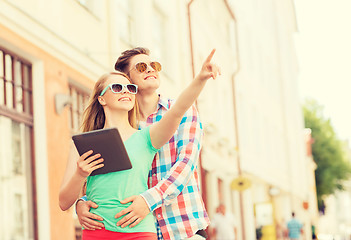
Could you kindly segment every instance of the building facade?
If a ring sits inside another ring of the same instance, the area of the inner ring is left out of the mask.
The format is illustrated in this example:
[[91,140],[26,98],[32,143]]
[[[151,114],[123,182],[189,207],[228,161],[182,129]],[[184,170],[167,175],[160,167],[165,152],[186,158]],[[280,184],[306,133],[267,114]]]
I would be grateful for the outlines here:
[[[94,83],[101,74],[112,70],[116,59],[124,49],[139,46],[149,47],[153,57],[161,62],[163,67],[160,93],[175,99],[184,87],[200,69],[202,62],[213,47],[217,49],[214,60],[221,68],[223,74],[218,80],[209,82],[197,102],[205,133],[204,143],[199,162],[203,195],[210,217],[214,214],[219,203],[225,203],[229,212],[237,218],[238,239],[256,239],[256,228],[263,227],[264,239],[276,239],[275,224],[280,221],[286,221],[293,210],[302,218],[307,228],[311,218],[303,207],[303,202],[308,201],[309,189],[307,184],[310,174],[305,154],[302,116],[298,99],[296,78],[298,71],[292,35],[297,31],[293,2],[289,0],[242,1],[234,0],[193,0],[189,1],[157,0],[68,0],[60,1],[26,0],[0,0],[0,9],[0,206],[2,214],[0,225],[0,239],[14,239],[79,239],[79,226],[73,208],[63,213],[59,208],[58,194],[65,169],[71,141],[71,135],[78,131],[83,109]],[[241,175],[252,184],[246,190],[238,191],[231,183]]]

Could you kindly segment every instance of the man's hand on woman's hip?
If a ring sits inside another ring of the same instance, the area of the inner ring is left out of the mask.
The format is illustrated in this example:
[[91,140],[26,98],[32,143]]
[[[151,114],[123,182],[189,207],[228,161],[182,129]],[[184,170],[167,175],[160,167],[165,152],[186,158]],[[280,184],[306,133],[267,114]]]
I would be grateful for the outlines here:
[[127,198],[121,201],[122,204],[125,204],[129,202],[133,202],[130,206],[116,214],[114,218],[118,218],[126,214],[128,214],[122,218],[122,219],[117,222],[117,226],[121,226],[123,228],[129,225],[130,229],[131,228],[135,226],[141,222],[150,212],[150,210],[145,200],[139,195],[134,195],[132,196]]
[[89,213],[90,208],[97,208],[98,206],[97,204],[91,201],[87,201],[79,200],[76,204],[76,210],[79,222],[84,229],[91,230],[101,229],[104,228],[104,224],[100,222],[94,220],[98,220],[102,221],[104,219],[103,218],[97,215],[90,212]]

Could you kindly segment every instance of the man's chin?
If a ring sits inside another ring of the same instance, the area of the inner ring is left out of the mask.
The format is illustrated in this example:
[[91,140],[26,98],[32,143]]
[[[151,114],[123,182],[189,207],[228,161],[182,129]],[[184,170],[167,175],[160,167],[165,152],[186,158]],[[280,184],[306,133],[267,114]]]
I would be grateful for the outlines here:
[[143,90],[153,90],[151,89],[155,90],[159,88],[160,87],[160,83],[158,82],[144,82],[143,87],[142,85]]
[[151,86],[147,87],[142,89],[141,88],[139,92],[142,93],[151,94],[155,93],[158,89],[160,87],[152,87]]
[[146,84],[160,84],[160,80],[159,79],[155,79],[154,78],[150,79],[145,79],[144,82]]

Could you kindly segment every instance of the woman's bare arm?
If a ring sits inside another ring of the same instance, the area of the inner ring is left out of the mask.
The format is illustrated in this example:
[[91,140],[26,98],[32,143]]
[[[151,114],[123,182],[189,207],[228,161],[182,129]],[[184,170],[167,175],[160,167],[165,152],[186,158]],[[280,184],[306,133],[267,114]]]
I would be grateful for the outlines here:
[[[60,208],[64,211],[70,208],[75,202],[78,199],[85,181],[92,171],[99,168],[103,167],[102,161],[103,163],[103,158],[97,159],[101,156],[98,154],[90,155],[94,152],[91,150],[79,156],[72,142],[70,150],[70,153],[64,177],[62,182],[60,191],[59,196],[59,202]],[[78,161],[76,160],[78,157]]]

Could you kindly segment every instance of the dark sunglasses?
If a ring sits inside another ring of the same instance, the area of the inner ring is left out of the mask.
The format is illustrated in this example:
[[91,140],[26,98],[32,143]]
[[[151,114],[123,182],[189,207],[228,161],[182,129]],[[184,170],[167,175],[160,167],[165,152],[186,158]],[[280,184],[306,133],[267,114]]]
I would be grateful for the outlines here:
[[134,84],[126,84],[112,83],[105,87],[105,89],[101,92],[100,96],[103,96],[105,92],[106,92],[109,87],[113,93],[121,93],[123,90],[123,88],[126,88],[127,91],[132,94],[136,94],[137,92],[138,86]]
[[[142,73],[146,71],[147,69],[148,64],[144,62],[140,62],[135,65],[135,69],[140,73]],[[161,64],[158,62],[150,62],[150,64],[149,64],[156,72],[160,72],[162,69]]]

